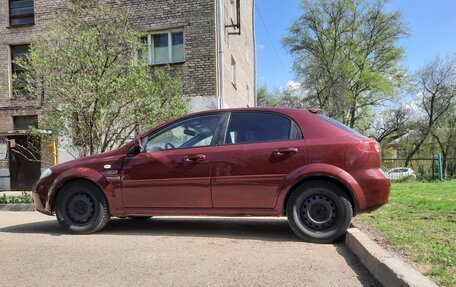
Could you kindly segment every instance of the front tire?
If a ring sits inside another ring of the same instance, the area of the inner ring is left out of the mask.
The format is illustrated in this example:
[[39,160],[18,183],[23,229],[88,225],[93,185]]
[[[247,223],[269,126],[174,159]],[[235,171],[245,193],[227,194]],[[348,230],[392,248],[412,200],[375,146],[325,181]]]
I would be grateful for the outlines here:
[[306,183],[297,188],[292,194],[288,201],[286,209],[289,223],[292,229],[298,237],[307,241],[317,243],[330,243],[335,241],[344,235],[352,220],[353,212],[351,204],[340,187],[330,182],[319,180],[314,180]]
[[75,233],[86,234],[93,233],[103,228],[109,221],[110,216],[108,204],[101,190],[96,186],[94,184],[87,181],[78,180],[78,181],[71,182],[64,186],[57,196],[55,207],[55,211],[57,219],[61,226],[67,230]]

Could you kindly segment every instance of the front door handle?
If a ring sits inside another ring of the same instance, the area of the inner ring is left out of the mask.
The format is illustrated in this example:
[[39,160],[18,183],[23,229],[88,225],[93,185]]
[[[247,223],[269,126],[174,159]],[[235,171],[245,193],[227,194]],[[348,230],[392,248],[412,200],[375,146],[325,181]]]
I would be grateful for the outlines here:
[[272,152],[272,155],[276,157],[279,157],[290,156],[297,153],[298,152],[298,148],[280,148],[282,149],[277,149]]
[[206,155],[204,154],[192,154],[188,155],[184,155],[183,157],[183,161],[186,162],[194,162],[201,161],[206,159]]

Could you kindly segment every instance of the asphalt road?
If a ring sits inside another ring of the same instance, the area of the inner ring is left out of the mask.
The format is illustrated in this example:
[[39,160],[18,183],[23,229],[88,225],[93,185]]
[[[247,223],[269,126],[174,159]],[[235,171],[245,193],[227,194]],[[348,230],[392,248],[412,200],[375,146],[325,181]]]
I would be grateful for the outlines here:
[[45,216],[36,212],[0,212],[0,286],[224,286],[380,286],[343,244],[327,245],[312,244],[299,241],[292,232],[284,218],[257,218],[159,217],[143,222],[137,222],[127,219],[113,219],[103,231],[90,235],[74,235],[63,233],[54,217]]

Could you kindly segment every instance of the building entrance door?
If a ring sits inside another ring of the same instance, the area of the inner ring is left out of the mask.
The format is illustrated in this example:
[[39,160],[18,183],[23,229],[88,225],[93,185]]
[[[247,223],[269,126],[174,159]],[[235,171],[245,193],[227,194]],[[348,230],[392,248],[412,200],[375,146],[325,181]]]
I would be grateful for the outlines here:
[[9,159],[10,183],[11,190],[31,190],[35,182],[39,179],[41,163],[40,164],[41,156],[40,140],[35,139],[31,139],[24,135],[18,135],[16,136],[10,136],[9,139],[8,149]]

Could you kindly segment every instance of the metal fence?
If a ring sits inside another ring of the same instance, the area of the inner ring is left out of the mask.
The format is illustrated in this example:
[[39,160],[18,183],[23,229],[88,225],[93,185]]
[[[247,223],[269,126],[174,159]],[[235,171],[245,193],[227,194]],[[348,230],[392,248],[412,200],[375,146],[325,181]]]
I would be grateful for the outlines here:
[[[407,159],[395,158],[382,158],[382,169],[389,175],[392,180],[400,180],[408,178],[415,178],[421,180],[434,180],[439,178],[438,161],[437,157],[431,157],[427,158],[416,158],[410,160],[407,166],[405,164]],[[446,169],[447,170],[443,169],[443,175],[447,178],[456,178],[456,158],[446,158]]]

